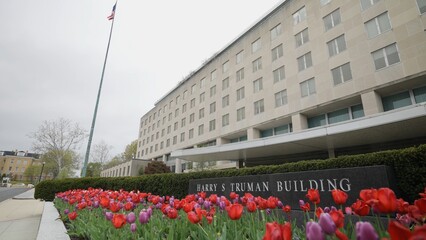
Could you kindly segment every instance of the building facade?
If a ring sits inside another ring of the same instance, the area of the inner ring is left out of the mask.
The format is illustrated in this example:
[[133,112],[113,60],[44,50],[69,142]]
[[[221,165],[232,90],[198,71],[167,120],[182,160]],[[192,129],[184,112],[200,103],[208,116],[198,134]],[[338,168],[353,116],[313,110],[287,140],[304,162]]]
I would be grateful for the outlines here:
[[27,177],[24,174],[27,168],[35,164],[41,164],[39,158],[39,154],[30,153],[23,151],[0,151],[0,176],[5,176],[10,177],[14,180],[19,181],[28,181]]
[[132,159],[132,160],[122,163],[118,165],[101,171],[101,177],[115,177],[134,176],[138,176],[139,174],[140,169],[143,168],[142,170],[147,166],[150,161],[138,159]]
[[339,155],[360,153],[407,146],[426,142],[426,106],[426,6],[424,0],[287,0],[278,4],[257,22],[194,71],[167,94],[159,99],[151,110],[140,118],[137,158],[163,160],[177,173],[201,166],[221,168],[281,163],[305,159],[335,157]]

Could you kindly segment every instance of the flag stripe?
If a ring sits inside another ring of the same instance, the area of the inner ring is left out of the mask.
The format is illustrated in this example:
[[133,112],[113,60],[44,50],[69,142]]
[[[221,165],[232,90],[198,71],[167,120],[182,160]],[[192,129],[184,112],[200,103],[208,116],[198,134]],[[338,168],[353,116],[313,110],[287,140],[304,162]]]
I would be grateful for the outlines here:
[[115,6],[113,6],[111,15],[108,16],[107,19],[110,20],[114,19],[115,14],[116,4],[113,5]]

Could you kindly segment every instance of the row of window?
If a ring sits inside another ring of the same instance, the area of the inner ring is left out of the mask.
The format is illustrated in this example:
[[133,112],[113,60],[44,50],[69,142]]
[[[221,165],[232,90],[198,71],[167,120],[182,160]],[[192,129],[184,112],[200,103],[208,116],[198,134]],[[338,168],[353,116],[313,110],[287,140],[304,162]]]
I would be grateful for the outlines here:
[[127,175],[126,172],[126,167],[121,168],[113,170],[111,170],[105,173],[103,173],[103,177],[113,177],[126,176],[130,176],[130,166],[127,166]]

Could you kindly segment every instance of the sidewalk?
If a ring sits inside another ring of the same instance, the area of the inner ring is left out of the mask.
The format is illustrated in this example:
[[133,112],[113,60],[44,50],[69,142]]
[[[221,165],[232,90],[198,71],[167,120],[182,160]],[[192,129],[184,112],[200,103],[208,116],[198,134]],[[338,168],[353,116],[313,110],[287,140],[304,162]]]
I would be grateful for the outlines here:
[[0,239],[17,240],[40,240],[61,239],[68,240],[70,239],[66,233],[66,229],[61,221],[57,219],[59,215],[52,202],[46,202],[34,199],[34,188],[0,203]]

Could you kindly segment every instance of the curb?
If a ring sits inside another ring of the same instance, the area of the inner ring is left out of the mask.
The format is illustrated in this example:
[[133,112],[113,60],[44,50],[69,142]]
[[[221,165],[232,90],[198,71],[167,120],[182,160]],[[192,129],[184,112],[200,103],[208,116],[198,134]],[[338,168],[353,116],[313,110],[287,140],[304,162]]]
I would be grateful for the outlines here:
[[64,225],[56,208],[54,207],[53,202],[45,202],[41,220],[36,240],[71,240],[67,233],[67,231]]

